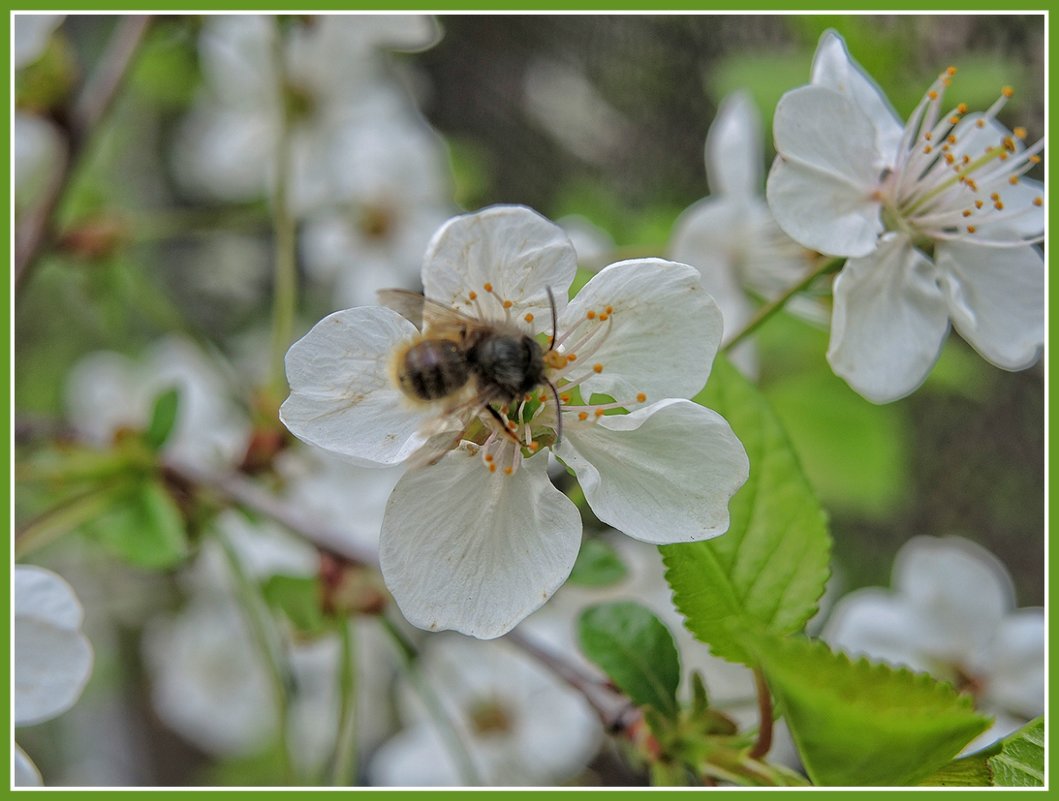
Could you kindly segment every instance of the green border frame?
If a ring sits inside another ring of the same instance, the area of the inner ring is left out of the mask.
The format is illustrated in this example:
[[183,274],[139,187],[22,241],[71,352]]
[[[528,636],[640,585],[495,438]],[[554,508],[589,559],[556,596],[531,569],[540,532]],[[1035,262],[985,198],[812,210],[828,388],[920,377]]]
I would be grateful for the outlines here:
[[[567,3],[538,0],[502,9],[496,0],[452,3],[394,2],[339,2],[325,0],[313,4],[312,12],[357,10],[390,13],[399,11],[447,14],[470,13],[575,13],[594,14],[635,12],[656,14],[701,13],[747,14],[761,12],[794,13],[950,13],[1045,14],[1047,130],[1057,118],[1052,103],[1050,44],[1055,38],[1057,24],[1047,2],[1019,3],[1017,8],[997,9],[997,3],[980,0],[958,3],[947,0],[932,3],[928,9],[914,2],[893,2],[881,7],[852,10],[850,2],[816,2],[808,8],[798,8],[788,2],[755,2],[752,7],[741,7],[732,2],[716,3],[670,0],[658,8],[644,8],[643,0],[604,0]],[[389,799],[466,792],[485,798],[527,793],[547,793],[550,798],[581,799],[588,795],[627,800],[642,798],[644,793],[689,792],[680,788],[606,789],[428,789],[416,790],[297,788],[271,790],[206,788],[64,789],[26,790],[52,798],[73,793],[119,792],[124,797],[163,793],[170,797],[199,797],[226,799],[261,794],[277,795],[292,792],[347,792]],[[2,359],[3,370],[8,379],[0,425],[9,452],[3,470],[6,486],[4,509],[10,524],[13,508],[12,465],[13,456],[12,427],[13,337],[12,276],[10,267],[1,291],[5,342]],[[1051,517],[1048,499],[1054,494],[1059,498],[1059,480],[1050,470],[1050,455],[1059,445],[1059,434],[1048,426],[1053,409],[1049,378],[1055,365],[1050,345],[1059,339],[1059,322],[1049,315],[1048,342],[1045,350],[1046,448],[1046,497],[1045,544],[1047,564],[1045,604],[1050,610],[1053,593],[1049,579],[1054,558],[1048,544]],[[7,7],[3,22],[3,52],[10,65],[10,11],[116,12],[145,10],[147,4],[118,1],[103,5],[79,2],[59,4],[21,3]],[[207,8],[205,3],[155,2],[148,13],[243,11],[281,12],[290,10],[290,3],[225,2],[221,8]],[[4,686],[10,688],[11,600],[0,626],[4,643],[0,673]],[[7,222],[6,251],[11,255],[13,244],[11,196],[9,191],[4,200]],[[11,75],[5,86],[7,117],[4,136],[10,153]],[[922,796],[934,791],[913,788],[908,790],[886,789],[870,792],[905,797],[910,793]],[[980,788],[969,792],[989,792],[992,797],[1013,797],[1027,791]],[[789,789],[793,791],[844,795],[862,791],[823,788]],[[1048,719],[1059,707],[1057,698],[1050,693],[1046,724],[1046,742],[1050,744]],[[2,704],[8,731],[12,731],[9,691],[4,693]],[[1050,307],[1059,299],[1059,283],[1049,282],[1047,292]],[[4,594],[9,600],[12,557],[3,573]],[[1053,163],[1046,164],[1046,195],[1057,174]],[[693,792],[781,792],[777,790],[716,789],[689,791]],[[11,187],[10,159],[5,159],[2,168],[7,186]],[[1054,216],[1049,207],[1048,235],[1055,231]],[[1053,619],[1048,626],[1049,645],[1057,628]],[[1046,754],[1047,776],[1051,780],[1053,760]],[[0,785],[2,795],[13,794],[5,780]],[[8,553],[12,546],[12,530],[9,524]]]

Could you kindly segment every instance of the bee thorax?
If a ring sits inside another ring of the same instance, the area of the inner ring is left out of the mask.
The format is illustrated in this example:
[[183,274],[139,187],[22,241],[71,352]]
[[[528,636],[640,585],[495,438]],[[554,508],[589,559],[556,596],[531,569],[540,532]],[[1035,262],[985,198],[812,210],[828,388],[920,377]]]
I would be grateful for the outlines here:
[[523,335],[494,334],[481,338],[468,352],[468,361],[483,384],[494,387],[507,398],[515,398],[533,389],[542,382],[544,369],[543,355],[539,344],[530,337]]

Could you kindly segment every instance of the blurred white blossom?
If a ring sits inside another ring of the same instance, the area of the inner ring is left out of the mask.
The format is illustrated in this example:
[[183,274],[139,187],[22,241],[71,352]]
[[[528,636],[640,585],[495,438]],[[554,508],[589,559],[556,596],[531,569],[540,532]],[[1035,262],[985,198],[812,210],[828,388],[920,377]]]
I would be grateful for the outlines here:
[[80,435],[101,447],[112,443],[116,434],[123,428],[142,430],[148,425],[154,402],[161,393],[176,388],[179,394],[177,420],[165,447],[168,454],[195,465],[217,465],[237,463],[245,451],[250,425],[245,411],[235,400],[234,382],[225,373],[220,362],[213,359],[188,340],[176,335],[170,335],[158,341],[135,359],[109,350],[94,352],[81,358],[68,374],[65,390],[66,417]]
[[918,537],[908,540],[895,557],[891,590],[868,588],[855,591],[838,600],[821,636],[831,644],[850,653],[866,655],[928,672],[974,695],[979,709],[996,717],[996,726],[976,741],[979,746],[998,739],[1044,711],[1044,611],[1038,608],[1016,609],[1014,589],[1009,573],[995,556],[977,544],[959,537]]
[[[332,137],[348,124],[362,96],[386,76],[381,57],[382,48],[414,50],[427,47],[437,40],[438,29],[432,18],[415,15],[373,15],[349,14],[290,19],[290,30],[282,32],[276,18],[257,15],[222,15],[206,17],[199,46],[205,85],[179,133],[174,152],[176,174],[188,188],[224,201],[252,200],[271,192],[284,114],[290,114],[292,166],[289,206],[298,214],[331,200],[329,193],[336,166],[327,157],[334,143]],[[277,60],[282,53],[282,85]]]
[[30,14],[18,13],[13,15],[14,24],[13,39],[13,53],[14,65],[16,69],[29,65],[41,57],[53,32],[59,27],[65,18],[64,14]]
[[[84,612],[72,589],[61,577],[49,570],[32,565],[15,565],[13,579],[14,621],[13,644],[14,680],[13,715],[15,726],[31,725],[54,718],[69,709],[79,698],[92,671],[93,653],[91,645],[82,632]],[[15,745],[15,777],[17,785],[42,785],[40,774],[27,755]]]
[[[698,267],[703,277],[703,286],[716,299],[724,317],[724,342],[728,341],[750,321],[755,308],[750,296],[771,300],[803,278],[812,267],[815,254],[793,241],[777,226],[762,195],[764,180],[764,152],[760,116],[749,95],[740,91],[725,97],[707,134],[705,150],[706,171],[712,194],[687,208],[674,224],[668,254],[675,260]],[[756,357],[748,342],[735,348],[732,358],[745,373],[756,372]],[[792,300],[792,308],[814,319],[827,319],[819,305],[801,298]]]
[[[477,781],[490,786],[552,786],[573,778],[597,752],[602,738],[600,723],[584,698],[526,655],[502,641],[483,642],[445,635],[427,641],[418,664],[424,678],[442,705],[470,759]],[[458,786],[468,784],[471,778],[462,773],[449,736],[437,729],[439,724],[413,689],[404,682],[398,695],[403,730],[381,746],[369,764],[370,783],[383,786]]]

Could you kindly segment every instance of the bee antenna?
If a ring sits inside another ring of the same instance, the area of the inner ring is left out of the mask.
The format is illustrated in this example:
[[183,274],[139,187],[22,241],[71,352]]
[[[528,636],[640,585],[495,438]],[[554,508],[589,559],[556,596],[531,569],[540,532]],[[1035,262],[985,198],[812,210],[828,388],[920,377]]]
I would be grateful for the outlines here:
[[[557,335],[557,316],[556,303],[552,289],[548,286],[546,289],[550,304],[553,326],[553,330],[549,350],[554,350],[556,345]],[[556,398],[557,404],[558,406],[558,398]],[[554,385],[551,389],[555,390]]]
[[562,413],[559,394],[557,389],[553,382],[545,377],[545,381],[551,390],[553,395],[556,407],[556,438],[552,446],[553,449],[557,449],[561,445],[562,439]]

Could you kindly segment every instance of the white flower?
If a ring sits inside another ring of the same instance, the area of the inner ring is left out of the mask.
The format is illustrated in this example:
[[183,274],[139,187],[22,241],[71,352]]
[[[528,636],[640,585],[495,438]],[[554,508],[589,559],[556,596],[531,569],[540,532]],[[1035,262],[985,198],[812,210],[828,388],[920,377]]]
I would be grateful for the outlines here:
[[[686,209],[675,224],[668,253],[675,260],[696,266],[703,275],[703,286],[717,301],[725,318],[725,342],[741,330],[751,318],[755,307],[747,293],[769,300],[802,279],[811,267],[814,254],[790,239],[777,225],[762,196],[764,151],[760,115],[747,93],[735,92],[723,100],[706,137],[705,159],[711,194]],[[756,355],[743,343],[734,349],[733,358],[744,372],[756,371]],[[803,303],[799,309],[817,319],[821,314],[817,304]]]
[[423,281],[427,299],[506,330],[545,338],[553,331],[548,289],[554,293],[559,332],[553,350],[519,344],[527,356],[536,348],[540,378],[518,398],[492,397],[492,411],[464,392],[455,407],[414,401],[403,393],[390,368],[420,335],[413,324],[388,308],[362,307],[334,313],[317,324],[286,356],[291,393],[279,414],[297,437],[361,465],[392,465],[407,461],[423,448],[440,457],[437,463],[407,471],[390,496],[381,534],[381,566],[386,583],[409,622],[429,630],[454,629],[483,638],[498,637],[547,600],[568,575],[579,548],[581,525],[577,507],[548,480],[546,451],[551,450],[575,472],[595,515],[633,537],[655,544],[706,539],[728,530],[728,500],[748,476],[747,454],[722,417],[688,400],[705,382],[721,336],[720,314],[692,267],[654,259],[614,263],[595,276],[569,305],[564,300],[575,271],[575,252],[560,228],[525,207],[498,206],[452,219],[435,235],[424,262]]
[[906,124],[902,125],[875,84],[850,57],[841,38],[829,31],[822,38],[813,64],[812,83],[784,94],[775,111],[774,132],[778,155],[768,178],[767,196],[777,222],[797,242],[821,252],[850,258],[834,283],[834,307],[828,359],[836,373],[867,399],[883,403],[908,395],[922,383],[937,358],[951,321],[959,333],[988,361],[1006,370],[1024,369],[1037,360],[1043,341],[1044,257],[1033,244],[1043,240],[1043,205],[1041,184],[1021,177],[1038,161],[1043,141],[1023,147],[1024,130],[1008,131],[995,117],[1012,92],[1008,87],[985,113],[968,113],[964,103],[945,112],[944,95],[956,69],[950,68],[933,84]]
[[327,200],[334,167],[323,155],[331,146],[331,135],[341,127],[365,89],[385,79],[378,56],[379,48],[421,49],[437,39],[437,27],[431,18],[417,15],[380,16],[355,14],[315,16],[291,26],[282,48],[287,87],[280,93],[275,60],[277,24],[274,18],[256,15],[207,16],[199,45],[205,85],[177,139],[174,162],[177,176],[190,188],[225,201],[255,199],[271,188],[286,103],[293,109],[290,205],[298,214]]
[[[14,575],[14,722],[16,726],[36,724],[54,718],[69,709],[79,698],[91,673],[93,661],[92,647],[82,632],[84,612],[72,589],[61,577],[46,569],[27,565],[16,565]],[[40,775],[30,759],[15,746],[16,785],[41,784]]]
[[40,197],[41,192],[53,179],[63,159],[63,147],[62,136],[54,124],[37,115],[16,110],[14,116],[14,183],[16,208],[20,211],[27,208]]
[[329,165],[329,198],[334,202],[307,217],[302,242],[306,272],[329,288],[327,297],[332,309],[374,303],[377,290],[388,287],[418,288],[422,255],[435,229],[453,213],[451,180],[444,146],[438,135],[411,109],[407,99],[393,92],[376,91],[359,103],[355,116],[333,135],[330,151],[318,157]]
[[[488,786],[550,786],[571,778],[586,765],[599,748],[601,737],[600,722],[581,696],[527,656],[503,642],[479,642],[458,638],[431,638],[421,655],[420,668],[445,710],[469,756],[478,779]],[[402,686],[398,698],[402,720],[407,727],[379,748],[369,766],[370,783],[383,786],[458,786],[467,783],[445,735],[438,731],[436,722],[410,687]]]
[[935,675],[973,694],[981,710],[997,716],[1002,728],[990,730],[988,740],[995,740],[1044,711],[1044,631],[1043,610],[1034,608],[1016,609],[1012,580],[1003,565],[986,549],[962,538],[915,537],[902,547],[895,560],[891,591],[875,588],[860,589],[839,600],[821,636],[845,651],[876,657]]
[[61,14],[13,14],[14,24],[13,49],[14,65],[16,69],[29,65],[42,56],[52,34],[65,19],[65,15]]
[[168,454],[195,464],[230,464],[243,457],[250,427],[245,411],[233,400],[231,384],[218,365],[197,347],[183,338],[171,336],[154,343],[139,359],[108,351],[93,352],[81,358],[68,375],[65,391],[67,417],[76,430],[90,442],[104,446],[112,442],[115,434],[122,428],[141,430],[147,427],[155,398],[163,392],[176,387],[179,393],[177,421],[165,447]]

